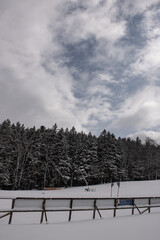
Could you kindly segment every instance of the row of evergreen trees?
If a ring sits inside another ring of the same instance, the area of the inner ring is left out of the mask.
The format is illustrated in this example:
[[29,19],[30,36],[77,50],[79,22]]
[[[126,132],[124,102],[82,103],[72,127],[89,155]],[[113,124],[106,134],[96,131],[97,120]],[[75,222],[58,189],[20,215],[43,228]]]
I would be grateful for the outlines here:
[[147,139],[143,145],[138,137],[135,141],[130,139],[122,138],[116,139],[115,135],[105,130],[98,137],[91,135],[93,134],[78,133],[74,127],[70,130],[61,128],[59,130],[56,124],[50,129],[42,126],[38,129],[34,128],[26,128],[19,123],[15,124],[11,124],[10,120],[5,120],[0,126],[0,189],[42,189],[46,187],[52,187],[84,185],[95,184],[122,180],[148,180],[160,178],[160,146],[156,144],[153,140]]

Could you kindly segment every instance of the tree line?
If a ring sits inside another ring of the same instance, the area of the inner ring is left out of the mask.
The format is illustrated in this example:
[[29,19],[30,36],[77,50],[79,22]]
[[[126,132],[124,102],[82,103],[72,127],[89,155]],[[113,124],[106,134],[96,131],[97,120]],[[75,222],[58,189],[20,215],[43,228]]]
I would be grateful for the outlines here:
[[160,178],[160,146],[154,141],[148,138],[143,145],[139,138],[132,140],[129,138],[116,138],[115,135],[105,130],[97,137],[89,133],[77,132],[75,128],[69,129],[59,129],[56,124],[51,128],[47,128],[43,126],[37,129],[35,127],[27,128],[19,123],[13,124],[9,120],[5,120],[0,126],[0,189],[10,189],[14,190],[19,189],[25,190],[36,189],[42,189],[46,187],[50,187],[75,186],[97,184],[118,181],[152,180]]

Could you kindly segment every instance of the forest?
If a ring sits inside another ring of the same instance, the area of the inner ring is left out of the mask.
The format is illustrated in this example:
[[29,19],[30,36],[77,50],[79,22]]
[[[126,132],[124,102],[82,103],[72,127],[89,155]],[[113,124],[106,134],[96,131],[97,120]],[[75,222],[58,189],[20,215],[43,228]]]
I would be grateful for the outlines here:
[[105,183],[119,181],[125,181],[148,180],[160,179],[160,146],[153,140],[148,138],[143,145],[139,137],[135,140],[128,138],[116,138],[114,134],[104,129],[98,137],[91,134],[92,133],[77,132],[75,128],[67,129],[59,129],[56,124],[51,128],[46,128],[44,125],[37,129],[35,127],[27,128],[18,122],[14,125],[7,118],[0,126],[0,189],[9,190],[20,190],[43,189],[47,187],[64,187],[88,185]]

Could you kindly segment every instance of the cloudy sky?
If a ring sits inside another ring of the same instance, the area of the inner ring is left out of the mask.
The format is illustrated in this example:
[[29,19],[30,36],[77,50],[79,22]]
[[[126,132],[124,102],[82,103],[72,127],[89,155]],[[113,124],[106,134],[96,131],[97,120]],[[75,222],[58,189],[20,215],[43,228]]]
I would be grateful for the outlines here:
[[0,0],[0,122],[8,118],[13,122],[19,121],[27,127],[44,125],[51,128],[56,122],[59,127],[70,127],[75,126],[78,131],[92,132],[98,136],[104,128],[114,133],[118,137],[133,136],[147,136],[156,139],[160,139],[160,0],[50,0]]

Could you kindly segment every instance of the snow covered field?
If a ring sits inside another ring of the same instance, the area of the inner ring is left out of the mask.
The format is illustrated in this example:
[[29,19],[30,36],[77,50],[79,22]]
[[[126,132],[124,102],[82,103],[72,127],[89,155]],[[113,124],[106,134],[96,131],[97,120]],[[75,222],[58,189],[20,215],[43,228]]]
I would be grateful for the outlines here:
[[[0,219],[0,240],[29,240],[49,240],[53,239],[58,240],[86,240],[90,239],[95,240],[117,240],[155,240],[159,239],[160,231],[159,223],[160,221],[160,208],[158,209],[152,209],[150,214],[146,213],[142,215],[139,214],[131,215],[131,210],[119,210],[116,218],[112,218],[114,212],[110,211],[102,212],[103,219],[99,219],[98,215],[96,215],[96,219],[92,221],[92,212],[73,213],[73,218],[71,222],[67,222],[68,213],[48,213],[49,224],[39,224],[40,217],[40,213],[20,213],[14,214],[12,225],[7,225],[8,217]],[[85,187],[75,187],[62,190],[50,191],[0,191],[0,198],[5,197],[80,197],[110,197],[111,193],[111,189],[110,184],[102,184],[104,185],[90,186],[90,192],[85,191]],[[131,182],[122,182],[120,188],[119,197],[160,196],[160,180],[155,181]],[[5,208],[9,207],[11,203],[10,200],[2,199],[4,200],[0,200],[0,208]],[[117,197],[117,184],[115,183],[113,187],[112,197]]]

